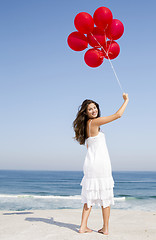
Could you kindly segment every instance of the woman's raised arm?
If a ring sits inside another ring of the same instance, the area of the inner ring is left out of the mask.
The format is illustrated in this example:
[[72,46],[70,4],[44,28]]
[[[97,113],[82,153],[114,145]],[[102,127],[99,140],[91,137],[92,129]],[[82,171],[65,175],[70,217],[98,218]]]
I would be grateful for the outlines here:
[[128,95],[128,94],[123,93],[123,96],[124,102],[117,112],[112,115],[104,117],[99,117],[95,119],[93,119],[92,124],[92,125],[97,126],[98,126],[108,123],[117,119],[121,117],[123,114],[125,110],[129,100]]

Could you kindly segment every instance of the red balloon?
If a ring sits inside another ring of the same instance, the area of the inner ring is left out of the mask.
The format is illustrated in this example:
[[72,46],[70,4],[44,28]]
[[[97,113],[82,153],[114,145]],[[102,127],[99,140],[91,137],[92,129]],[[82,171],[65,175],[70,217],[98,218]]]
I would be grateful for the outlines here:
[[121,21],[117,19],[113,19],[112,22],[108,27],[106,31],[107,36],[109,39],[116,40],[120,38],[123,34],[124,30],[124,26],[122,22]]
[[104,57],[104,53],[98,49],[93,49],[95,48],[91,49],[90,49],[85,53],[84,58],[86,64],[91,67],[96,67],[100,66],[103,62]]
[[[104,48],[107,53],[107,54],[105,52],[105,58],[107,58],[107,60],[109,56],[109,59],[114,59],[115,58],[119,55],[120,51],[120,48],[118,43],[114,41],[107,41],[105,46],[104,47]],[[108,54],[108,56],[106,55]]]
[[107,39],[106,34],[102,29],[101,29],[97,27],[94,27],[94,29],[91,34],[90,32],[87,36],[88,41],[91,46],[94,47],[100,47],[101,44],[103,46],[106,42],[106,37]]
[[76,32],[73,32],[69,35],[67,40],[69,47],[73,50],[77,51],[81,51],[87,48],[88,46],[88,44],[87,37],[83,34],[79,32],[75,31]]
[[112,12],[110,11],[111,10],[105,7],[101,7],[95,10],[94,15],[93,14],[94,21],[96,25],[97,26],[103,29],[106,29],[107,28],[109,24],[111,24],[113,17]]
[[74,20],[74,24],[77,30],[82,33],[87,34],[90,32],[92,32],[94,27],[94,21],[91,15],[85,12],[79,12],[81,13],[77,14]]

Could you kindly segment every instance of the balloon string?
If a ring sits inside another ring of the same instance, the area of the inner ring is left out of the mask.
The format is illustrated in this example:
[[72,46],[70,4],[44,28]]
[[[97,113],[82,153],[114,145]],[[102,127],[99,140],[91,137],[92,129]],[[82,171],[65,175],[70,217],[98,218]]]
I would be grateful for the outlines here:
[[[109,48],[107,52],[106,52],[104,48],[99,42],[94,35],[90,32],[90,33],[95,40],[98,44],[100,47],[104,52],[108,58],[108,59],[113,71],[117,81],[119,85],[121,90],[123,91],[121,92],[124,92],[118,77],[113,65],[110,59],[108,54],[109,50]],[[110,46],[109,47],[110,49]]]
[[115,70],[113,65],[109,57],[108,58],[108,59],[110,63],[115,76],[122,91],[123,93],[124,91],[122,87],[118,77]]

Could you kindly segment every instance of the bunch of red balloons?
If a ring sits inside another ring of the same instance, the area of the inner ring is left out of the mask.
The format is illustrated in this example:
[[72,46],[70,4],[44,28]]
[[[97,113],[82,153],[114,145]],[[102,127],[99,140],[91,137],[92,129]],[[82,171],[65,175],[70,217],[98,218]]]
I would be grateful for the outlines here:
[[84,58],[86,64],[91,67],[96,67],[100,66],[103,62],[104,58],[109,59],[113,59],[117,57],[120,53],[120,49],[119,45],[115,40],[119,39],[123,34],[124,30],[124,26],[122,22],[117,19],[113,19],[112,13],[109,8],[103,7],[99,7],[94,13],[93,18],[89,13],[85,12],[81,12],[77,14],[74,20],[74,24],[77,31],[72,32],[68,37],[67,41],[70,48],[75,51],[81,51],[87,48],[89,43],[92,48],[85,53]]

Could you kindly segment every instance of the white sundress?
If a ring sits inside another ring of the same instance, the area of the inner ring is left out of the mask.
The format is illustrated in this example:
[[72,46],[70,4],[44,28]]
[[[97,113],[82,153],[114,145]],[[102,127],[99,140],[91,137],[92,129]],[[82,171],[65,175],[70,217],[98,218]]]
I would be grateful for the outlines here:
[[112,171],[110,159],[106,143],[105,136],[103,132],[99,132],[97,136],[91,137],[90,135],[90,126],[92,119],[89,124],[89,135],[90,137],[87,138],[85,143],[88,145],[87,153],[85,159],[83,167],[83,171],[84,175],[81,181],[80,185],[82,186],[81,195],[81,203],[87,203],[88,208],[96,204],[99,206],[103,206],[104,208],[111,205],[114,205],[114,196],[113,192],[114,182],[112,175]]

